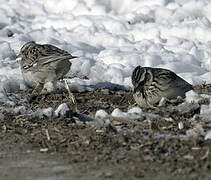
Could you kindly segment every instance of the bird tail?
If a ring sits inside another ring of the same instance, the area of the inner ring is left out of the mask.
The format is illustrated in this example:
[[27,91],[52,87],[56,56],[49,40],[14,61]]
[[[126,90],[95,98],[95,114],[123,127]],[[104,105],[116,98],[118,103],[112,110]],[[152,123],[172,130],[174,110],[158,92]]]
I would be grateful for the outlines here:
[[43,66],[44,65],[57,61],[69,60],[75,58],[79,58],[77,56],[67,55],[61,56],[57,56],[51,55],[53,56],[48,56],[40,58],[40,63],[41,61]]

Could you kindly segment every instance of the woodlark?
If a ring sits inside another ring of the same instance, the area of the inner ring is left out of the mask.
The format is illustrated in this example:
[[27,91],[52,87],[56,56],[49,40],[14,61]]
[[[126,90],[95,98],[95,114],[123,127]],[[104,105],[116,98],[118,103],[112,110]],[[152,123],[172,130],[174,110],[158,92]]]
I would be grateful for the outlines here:
[[169,99],[175,99],[179,96],[183,97],[184,99],[186,92],[193,89],[192,85],[187,82],[183,79],[178,76],[173,72],[169,70],[160,68],[156,68],[146,67],[137,66],[134,70],[132,74],[132,83],[134,87],[134,92],[133,96],[136,102],[139,106],[144,108],[151,107],[155,106],[158,102],[159,103],[162,97]]
[[48,82],[52,82],[54,84],[57,80],[62,79],[67,74],[70,69],[71,65],[70,59],[76,58],[78,57],[73,56],[66,51],[60,49],[52,45],[48,44],[37,44],[33,41],[32,41],[23,45],[18,56],[22,58],[20,64],[22,73],[26,80],[27,81],[29,82],[35,87],[32,93],[32,95],[39,94],[43,88],[44,84]]

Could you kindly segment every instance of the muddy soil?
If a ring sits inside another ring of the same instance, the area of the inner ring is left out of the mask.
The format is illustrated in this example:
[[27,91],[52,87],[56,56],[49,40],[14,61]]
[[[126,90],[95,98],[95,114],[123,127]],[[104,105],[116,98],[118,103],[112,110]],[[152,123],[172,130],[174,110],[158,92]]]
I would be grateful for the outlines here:
[[[83,121],[82,115],[89,115],[91,122],[97,110],[103,109],[110,113],[116,108],[126,111],[135,105],[131,93],[120,90],[118,91],[112,91],[105,89],[101,89],[93,92],[78,93],[74,93],[77,101],[77,106],[73,105],[69,99],[67,93],[44,95],[38,97],[30,104],[25,101],[20,101],[20,105],[24,102],[33,110],[50,107],[56,109],[60,104],[65,103],[70,105],[72,112],[66,117],[49,118],[44,116],[39,118],[35,116],[21,114],[17,114],[5,111],[9,105],[4,104],[0,104],[0,108],[6,118],[0,120],[0,179],[5,180],[20,179],[22,180],[49,179],[61,180],[72,179],[158,179],[162,180],[169,179],[200,179],[207,180],[211,179],[211,140],[204,140],[204,136],[200,135],[186,138],[187,130],[192,129],[199,124],[205,129],[209,129],[199,116],[197,119],[200,107],[193,108],[193,110],[186,113],[182,113],[176,110],[171,111],[166,107],[154,110],[149,109],[144,111],[150,113],[152,112],[158,116],[146,116],[142,118],[134,120],[126,120],[119,118],[110,118],[111,123],[106,125],[95,122],[94,124]],[[28,92],[17,92],[21,98],[25,98]],[[183,128],[177,125],[182,122]],[[121,127],[120,131],[117,127]]]

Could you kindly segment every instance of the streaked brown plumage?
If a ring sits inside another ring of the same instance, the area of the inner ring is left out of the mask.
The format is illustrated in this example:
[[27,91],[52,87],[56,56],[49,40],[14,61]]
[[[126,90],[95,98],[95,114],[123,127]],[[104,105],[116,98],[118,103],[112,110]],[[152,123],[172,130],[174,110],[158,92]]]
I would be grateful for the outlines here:
[[61,79],[67,74],[70,69],[71,65],[70,59],[77,58],[70,54],[66,51],[60,49],[52,45],[48,44],[37,44],[33,41],[32,41],[23,45],[18,56],[22,58],[20,64],[22,73],[26,80],[32,84],[35,88],[33,92],[37,92],[38,93],[42,90],[43,86],[46,82],[53,82],[53,83],[60,79]]
[[134,87],[134,93],[133,95],[136,102],[140,107],[145,107],[143,108],[151,107],[155,105],[160,101],[162,97],[164,97],[168,99],[174,99],[178,97],[178,96],[185,97],[185,93],[188,91],[193,89],[192,85],[187,82],[183,79],[178,76],[173,72],[169,70],[160,68],[156,68],[146,67],[137,66],[134,70],[132,74],[132,83]]

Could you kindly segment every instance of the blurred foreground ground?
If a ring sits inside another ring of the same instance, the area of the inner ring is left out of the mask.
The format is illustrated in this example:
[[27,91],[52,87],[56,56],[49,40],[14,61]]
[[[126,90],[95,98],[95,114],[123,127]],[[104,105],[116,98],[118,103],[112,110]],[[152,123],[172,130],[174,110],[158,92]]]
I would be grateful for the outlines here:
[[[160,118],[143,117],[142,119],[127,121],[120,119],[111,119],[111,124],[107,126],[96,122],[94,126],[85,123],[77,116],[71,116],[68,118],[51,118],[43,117],[41,118],[19,114],[21,115],[4,112],[5,118],[0,121],[0,179],[4,180],[51,179],[59,180],[80,179],[152,179],[185,179],[200,179],[207,180],[211,179],[211,140],[204,140],[203,136],[190,137],[187,139],[182,139],[183,135],[186,135],[187,130],[193,128],[194,124],[191,120],[193,116],[199,112],[199,109],[195,109],[186,113],[181,113],[177,111],[171,112],[166,107],[162,107],[159,111],[155,112]],[[84,93],[74,93],[77,100],[79,114],[86,114],[93,118],[98,109],[103,109],[110,113],[116,108],[126,111],[134,102],[130,92],[118,91],[110,91],[103,89],[92,92]],[[56,109],[60,103],[70,103],[66,93],[61,94],[42,96],[38,98],[30,105],[31,109],[46,108],[50,106]],[[196,123],[202,124],[206,130],[206,126],[199,117]],[[183,122],[184,128],[178,129],[178,122]],[[19,92],[20,97],[25,97],[27,92]],[[8,108],[6,104],[1,104],[1,108]],[[119,132],[117,127],[122,128]]]

